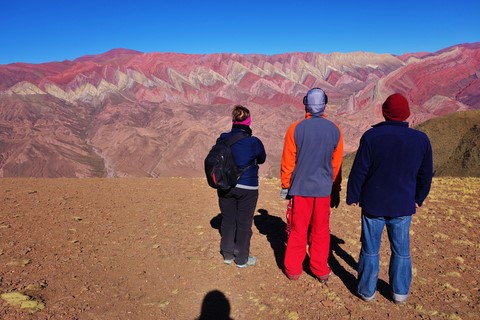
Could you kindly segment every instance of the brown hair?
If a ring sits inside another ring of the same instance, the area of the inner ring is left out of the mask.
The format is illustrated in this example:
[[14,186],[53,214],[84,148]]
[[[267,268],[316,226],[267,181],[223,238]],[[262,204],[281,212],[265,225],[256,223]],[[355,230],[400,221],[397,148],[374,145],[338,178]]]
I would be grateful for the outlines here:
[[240,122],[243,121],[250,116],[250,111],[245,107],[241,105],[235,105],[232,112],[232,120],[236,122]]

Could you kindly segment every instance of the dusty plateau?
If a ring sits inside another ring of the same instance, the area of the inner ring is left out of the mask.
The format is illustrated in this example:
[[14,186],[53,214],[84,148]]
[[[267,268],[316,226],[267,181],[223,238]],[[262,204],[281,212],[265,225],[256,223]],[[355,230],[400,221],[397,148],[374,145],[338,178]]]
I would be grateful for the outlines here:
[[306,269],[299,281],[290,281],[281,272],[284,249],[285,201],[279,198],[279,180],[262,178],[259,201],[254,221],[251,251],[259,260],[255,267],[241,269],[223,264],[219,251],[219,213],[216,194],[201,178],[136,178],[38,179],[3,178],[0,183],[0,319],[193,319],[197,318],[210,319],[388,319],[479,319],[480,239],[480,178],[434,178],[430,196],[414,217],[411,233],[414,276],[410,299],[406,305],[396,305],[390,299],[388,285],[388,242],[385,234],[381,254],[381,271],[376,300],[367,304],[354,295],[357,261],[360,248],[360,209],[346,206],[344,190],[341,205],[331,213],[331,250],[330,265],[334,274],[328,284],[319,284]]

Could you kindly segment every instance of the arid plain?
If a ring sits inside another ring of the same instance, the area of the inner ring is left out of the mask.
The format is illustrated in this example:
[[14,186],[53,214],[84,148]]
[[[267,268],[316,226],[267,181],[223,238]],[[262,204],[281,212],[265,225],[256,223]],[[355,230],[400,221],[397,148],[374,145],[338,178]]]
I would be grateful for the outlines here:
[[414,217],[411,233],[414,274],[411,297],[406,305],[396,305],[390,299],[387,285],[389,252],[385,234],[381,255],[381,271],[376,300],[367,304],[355,296],[356,269],[359,250],[360,222],[358,208],[347,207],[343,193],[340,207],[331,211],[332,252],[330,262],[334,275],[328,285],[322,285],[310,276],[307,268],[299,281],[292,282],[282,274],[281,267],[284,250],[285,202],[279,198],[279,180],[262,178],[259,200],[254,222],[251,251],[259,260],[255,267],[244,269],[224,265],[219,252],[219,211],[215,192],[200,178],[144,178],[30,179],[0,178],[0,319],[28,319],[290,319],[477,319],[480,313],[479,274],[480,178],[434,178],[431,194],[425,204]]

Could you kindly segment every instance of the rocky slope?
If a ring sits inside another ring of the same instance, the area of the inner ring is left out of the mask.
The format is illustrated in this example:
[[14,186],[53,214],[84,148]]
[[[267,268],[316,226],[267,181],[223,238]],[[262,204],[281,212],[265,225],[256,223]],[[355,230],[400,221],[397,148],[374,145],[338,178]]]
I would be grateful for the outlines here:
[[144,53],[119,48],[100,55],[85,56],[75,60],[40,64],[13,64],[0,66],[0,177],[44,177],[201,176],[203,172],[203,159],[219,133],[230,128],[229,113],[234,104],[241,103],[250,108],[253,115],[252,130],[265,144],[268,155],[267,163],[260,168],[262,176],[277,176],[284,132],[290,123],[304,116],[302,99],[308,88],[320,86],[329,94],[328,117],[339,123],[344,132],[347,152],[355,151],[360,135],[372,124],[381,120],[379,106],[388,95],[399,91],[409,98],[413,111],[412,123],[418,124],[428,119],[458,111],[480,108],[480,43],[454,46],[434,53],[410,54],[400,56],[359,52],[343,54],[289,53],[270,56],[229,54],[192,55],[171,53]]
[[469,176],[480,177],[480,110],[472,110],[464,112],[460,112],[432,119],[416,127],[429,135],[432,143],[432,150],[434,157],[434,165],[437,176],[446,176],[467,177]]

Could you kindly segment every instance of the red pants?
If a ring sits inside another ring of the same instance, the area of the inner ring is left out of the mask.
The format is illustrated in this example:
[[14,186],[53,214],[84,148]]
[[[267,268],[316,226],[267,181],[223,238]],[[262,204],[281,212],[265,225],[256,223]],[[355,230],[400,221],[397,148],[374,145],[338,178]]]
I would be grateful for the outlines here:
[[310,261],[310,268],[313,274],[318,277],[324,276],[330,274],[330,269],[328,265],[328,260],[330,249],[330,232],[329,228],[330,206],[330,197],[308,197],[294,196],[293,201],[293,212],[291,222],[291,229],[287,244],[284,263],[286,276],[297,276],[301,274],[303,270],[303,262],[305,258],[308,238]]

